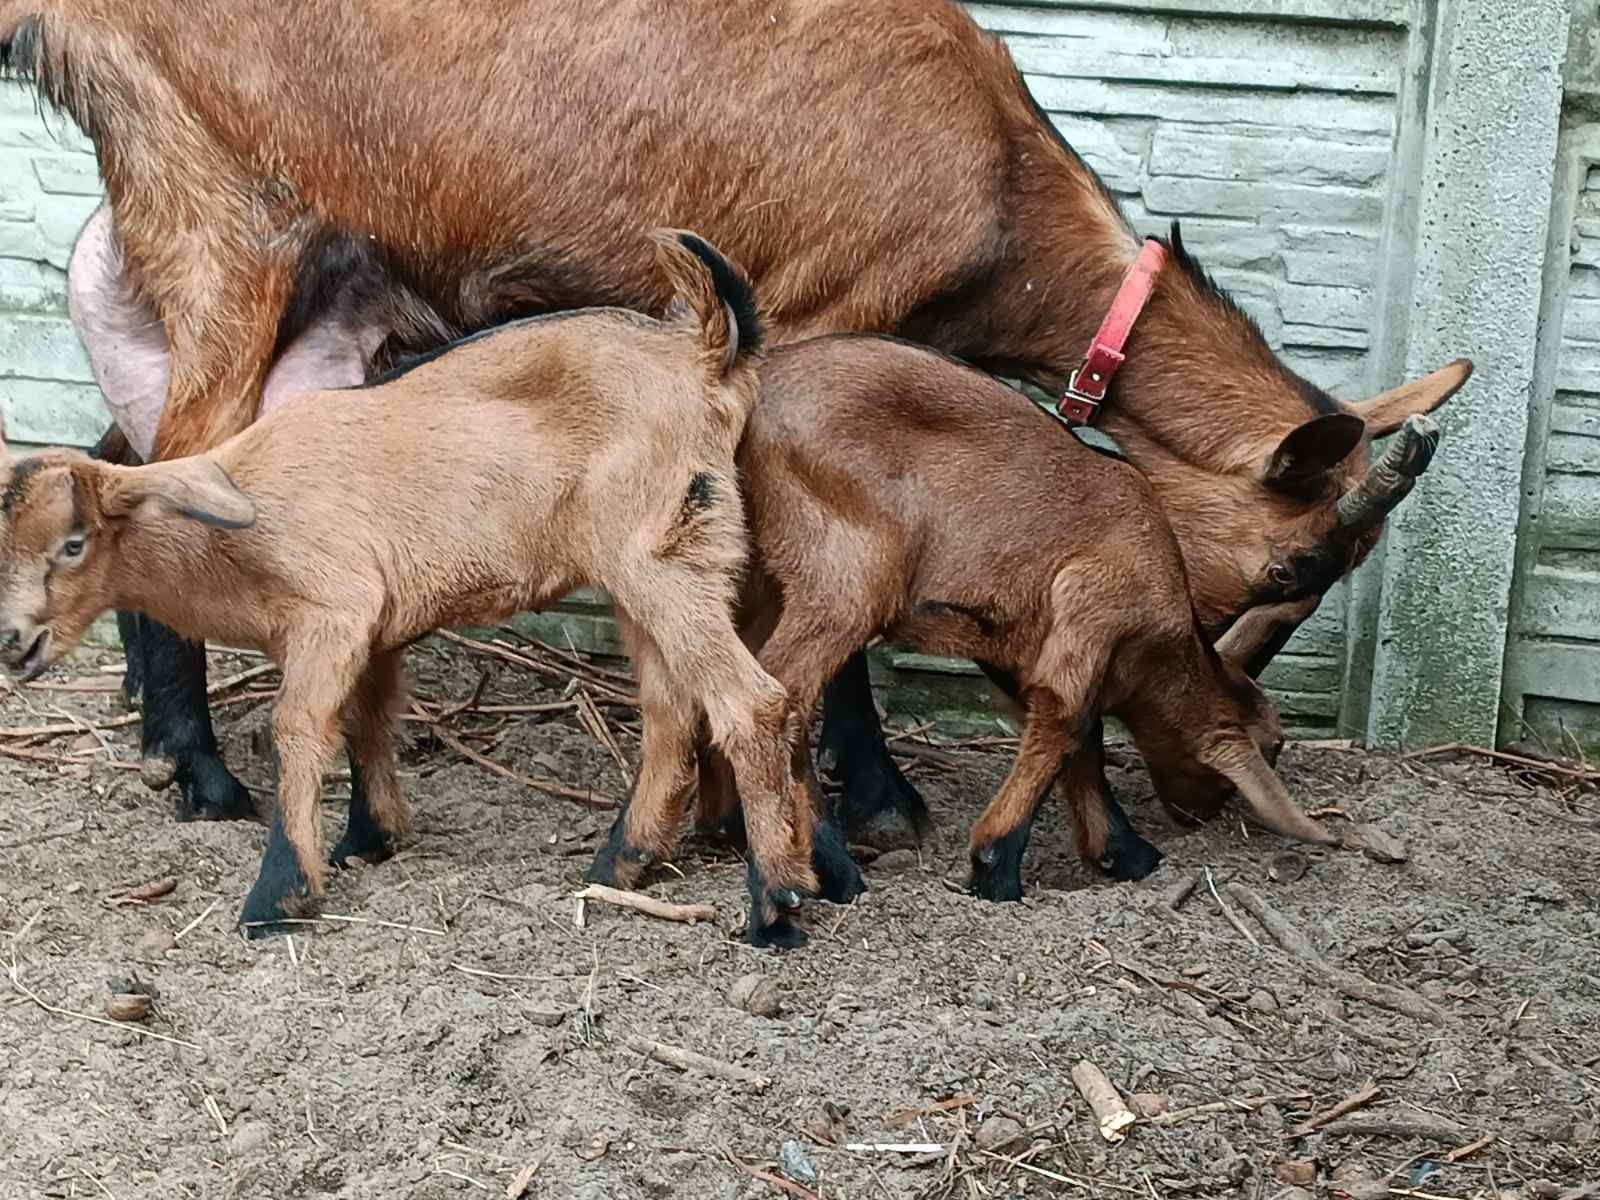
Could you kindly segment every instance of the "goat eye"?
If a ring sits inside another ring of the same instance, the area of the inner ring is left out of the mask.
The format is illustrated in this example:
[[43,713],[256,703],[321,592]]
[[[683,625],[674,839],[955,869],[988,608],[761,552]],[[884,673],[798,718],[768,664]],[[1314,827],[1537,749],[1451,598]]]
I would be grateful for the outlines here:
[[86,546],[86,538],[81,535],[73,535],[63,543],[60,551],[62,558],[75,559],[82,555]]
[[1291,585],[1294,581],[1294,571],[1288,566],[1281,563],[1275,563],[1270,566],[1267,573],[1269,582],[1277,586],[1286,587]]

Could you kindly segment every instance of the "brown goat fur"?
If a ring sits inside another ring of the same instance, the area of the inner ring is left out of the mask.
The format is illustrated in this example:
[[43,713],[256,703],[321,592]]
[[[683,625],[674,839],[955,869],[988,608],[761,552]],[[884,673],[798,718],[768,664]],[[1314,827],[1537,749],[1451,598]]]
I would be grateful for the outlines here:
[[[1081,853],[1096,858],[1104,844],[1098,738],[1085,737],[1104,714],[1123,720],[1149,763],[1163,801],[1180,810],[1209,809],[1232,784],[1265,825],[1289,836],[1327,844],[1337,840],[1295,808],[1262,755],[1283,739],[1270,703],[1241,667],[1218,656],[1196,617],[1179,545],[1148,482],[1133,468],[1088,449],[1025,398],[976,371],[919,348],[885,338],[835,336],[779,347],[761,368],[762,394],[738,454],[753,538],[754,567],[740,619],[763,667],[784,685],[798,712],[808,717],[826,683],[848,656],[881,635],[929,652],[975,659],[1008,678],[1025,716],[1021,750],[1004,785],[972,830],[974,889],[995,899],[1020,896],[1020,857],[1038,804],[1057,776]],[[705,790],[701,822],[715,824],[725,815],[729,797]]]
[[815,888],[809,862],[811,810],[791,776],[794,724],[784,692],[758,665],[734,632],[732,603],[745,559],[746,533],[733,456],[755,394],[760,327],[739,321],[746,297],[714,285],[715,253],[690,235],[659,236],[655,246],[686,315],[663,323],[629,310],[591,310],[504,327],[370,388],[306,395],[207,453],[129,469],[60,449],[7,463],[0,534],[0,650],[27,675],[37,674],[72,646],[91,619],[111,605],[148,614],[188,636],[262,648],[284,669],[272,723],[280,770],[275,831],[243,920],[270,923],[287,914],[292,891],[322,892],[325,867],[316,822],[320,775],[345,739],[385,851],[407,826],[390,744],[404,646],[437,626],[486,621],[545,605],[586,582],[609,593],[640,678],[645,747],[628,831],[634,847],[666,849],[676,830],[644,823],[647,814],[681,811],[682,776],[692,770],[702,718],[752,795],[753,935],[774,924],[791,891]]
[[[98,149],[121,253],[74,255],[68,291],[93,297],[131,290],[166,341],[165,406],[150,437],[157,458],[209,448],[253,419],[270,369],[318,321],[338,327],[352,305],[383,361],[516,316],[601,303],[655,311],[667,293],[636,233],[655,224],[697,228],[749,269],[777,341],[848,330],[899,334],[1047,389],[1059,389],[1082,356],[1140,243],[1108,190],[1039,112],[1004,46],[949,0],[818,0],[776,7],[711,0],[473,0],[462,6],[374,6],[324,0],[277,6],[219,0],[190,4],[181,23],[149,0],[0,0],[0,33],[12,67],[86,129]],[[1262,600],[1322,594],[1372,548],[1381,526],[1350,534],[1335,521],[1336,504],[1367,472],[1367,441],[1444,402],[1471,373],[1464,360],[1363,404],[1340,403],[1293,373],[1183,250],[1174,230],[1170,254],[1099,422],[1151,481],[1184,548],[1196,610],[1213,636]],[[76,302],[73,315],[118,420],[129,420],[126,342]],[[865,812],[887,795],[920,806],[878,741],[875,755],[839,759],[851,812]],[[874,721],[863,668],[849,708],[859,724]],[[1294,629],[1289,623],[1261,638],[1267,658]]]

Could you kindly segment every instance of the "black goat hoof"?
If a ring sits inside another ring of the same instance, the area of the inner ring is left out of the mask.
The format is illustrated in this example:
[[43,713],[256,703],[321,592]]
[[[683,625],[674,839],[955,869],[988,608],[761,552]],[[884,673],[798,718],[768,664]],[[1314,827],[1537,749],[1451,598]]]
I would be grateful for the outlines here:
[[176,779],[178,787],[177,814],[179,821],[207,821],[256,820],[257,812],[249,792],[230,772],[220,756],[215,754],[197,754],[177,764]]
[[1136,834],[1130,834],[1108,846],[1105,854],[1096,864],[1099,870],[1114,880],[1122,882],[1135,882],[1146,878],[1156,870],[1163,858],[1162,852],[1152,844]]

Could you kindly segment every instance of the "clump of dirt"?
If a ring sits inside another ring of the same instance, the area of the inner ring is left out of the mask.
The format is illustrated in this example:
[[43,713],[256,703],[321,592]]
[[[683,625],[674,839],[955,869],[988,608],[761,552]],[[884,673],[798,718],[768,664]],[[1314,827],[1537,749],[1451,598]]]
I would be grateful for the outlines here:
[[[572,895],[611,818],[497,776],[410,722],[402,764],[416,810],[416,841],[392,861],[335,876],[320,920],[285,938],[249,943],[233,928],[265,838],[257,824],[183,824],[136,780],[137,736],[106,672],[90,660],[0,702],[0,948],[9,977],[0,988],[0,1195],[35,1197],[500,1197],[632,1198],[1327,1195],[1556,1196],[1600,1175],[1600,925],[1594,868],[1600,801],[1469,760],[1385,757],[1346,749],[1290,747],[1280,769],[1298,800],[1388,834],[1384,858],[1287,846],[1229,814],[1199,831],[1172,825],[1130,753],[1112,780],[1137,825],[1168,854],[1157,874],[1137,885],[1110,884],[1075,859],[1064,821],[1047,809],[1026,859],[1027,900],[994,906],[963,894],[965,831],[1009,764],[1006,746],[952,747],[906,759],[939,822],[922,851],[893,851],[865,864],[871,891],[852,907],[808,906],[809,947],[783,956],[742,945],[743,865],[725,849],[691,840],[651,893],[717,907],[712,923],[671,924],[590,901],[580,924]],[[451,737],[508,771],[618,798],[626,785],[607,738],[630,757],[638,747],[625,707],[584,705],[591,687],[502,667],[484,681],[485,657],[429,645],[412,658],[431,715],[477,699],[450,719]],[[248,783],[266,790],[264,675],[227,690],[217,711],[229,761]],[[1142,1120],[1109,1145],[1070,1076],[1084,1059],[1098,1066]],[[735,1078],[673,1068],[630,1046],[643,1039],[739,1068]],[[152,1015],[126,1024],[105,1018],[109,979],[152,996]],[[1248,909],[1257,899],[1308,939],[1316,961],[1289,954]],[[347,784],[333,778],[323,816],[336,836]],[[1354,996],[1362,990],[1421,1006],[1410,1016]],[[215,657],[214,681],[250,668],[255,660]],[[933,1145],[933,1151],[852,1150],[857,1145]],[[141,899],[143,885],[171,879],[173,890]]]

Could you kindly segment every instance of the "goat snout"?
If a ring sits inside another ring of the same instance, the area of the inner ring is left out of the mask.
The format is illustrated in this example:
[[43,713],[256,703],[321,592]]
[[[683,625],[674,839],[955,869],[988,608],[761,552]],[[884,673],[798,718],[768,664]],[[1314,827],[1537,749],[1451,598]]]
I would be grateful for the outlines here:
[[50,639],[49,630],[30,620],[14,620],[0,625],[0,658],[7,666],[21,671],[25,678],[31,678],[41,670],[48,652]]

